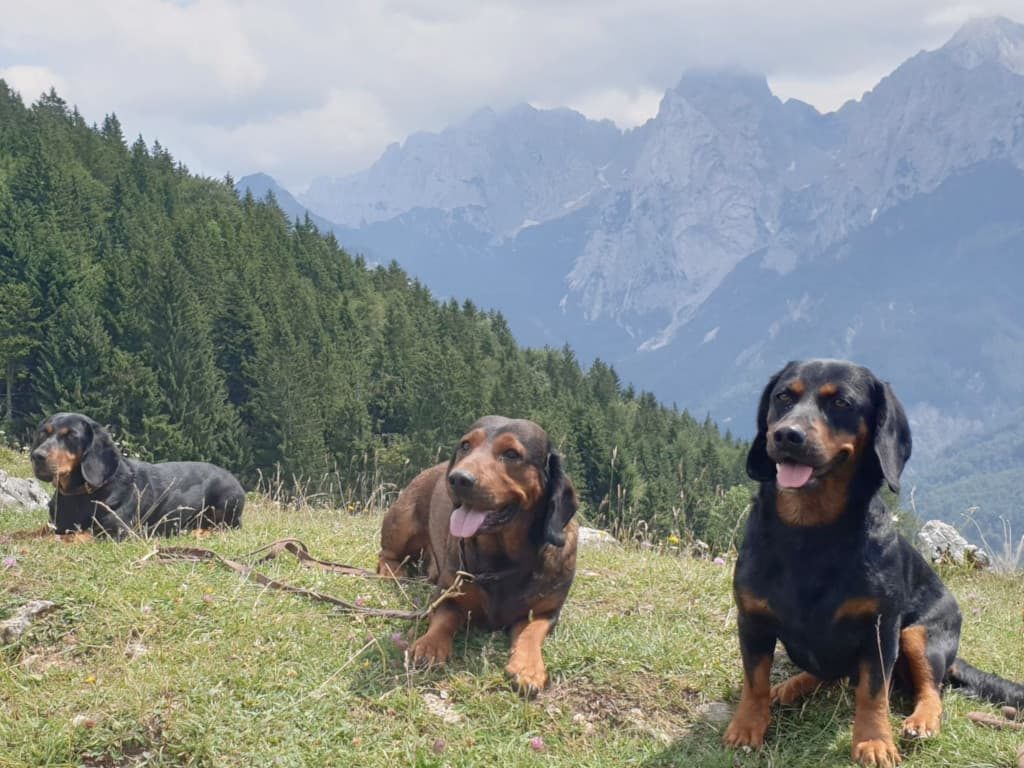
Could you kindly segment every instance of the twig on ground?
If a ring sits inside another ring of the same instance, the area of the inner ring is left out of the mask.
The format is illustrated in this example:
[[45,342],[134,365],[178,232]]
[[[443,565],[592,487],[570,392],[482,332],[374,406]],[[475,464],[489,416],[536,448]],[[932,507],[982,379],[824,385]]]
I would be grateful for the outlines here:
[[[367,607],[312,590],[296,587],[282,581],[268,577],[249,565],[226,558],[209,549],[193,547],[168,547],[156,549],[136,562],[140,564],[153,560],[163,563],[176,562],[209,562],[221,565],[238,574],[267,588],[290,593],[333,605],[336,609],[349,613],[408,620],[417,620],[425,617],[430,610],[405,611]],[[358,576],[364,578],[381,578],[375,573],[359,568],[316,559],[310,555],[304,544],[296,539],[284,539],[250,553],[247,558],[268,550],[268,555],[256,562],[262,562],[286,551],[296,556],[302,564],[329,572]],[[446,597],[461,585],[461,579],[456,579],[456,583],[439,597],[438,601]]]
[[1024,723],[1020,723],[1008,720],[989,713],[983,712],[973,711],[966,714],[967,719],[977,724],[991,727],[999,729],[1020,730],[1024,730]]

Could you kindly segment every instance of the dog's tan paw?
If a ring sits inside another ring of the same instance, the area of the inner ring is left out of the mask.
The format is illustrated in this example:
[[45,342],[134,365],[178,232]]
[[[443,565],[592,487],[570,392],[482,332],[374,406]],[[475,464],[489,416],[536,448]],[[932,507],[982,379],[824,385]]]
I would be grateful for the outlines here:
[[876,766],[880,768],[893,768],[902,761],[899,752],[892,739],[868,739],[854,744],[852,749],[851,756],[854,761],[863,766]]
[[428,632],[413,643],[409,652],[414,664],[418,666],[432,666],[446,663],[450,657],[453,649],[453,643],[451,637],[432,635]]
[[513,685],[519,692],[528,697],[534,696],[548,685],[548,675],[543,660],[539,658],[514,658],[506,665],[506,672],[511,679]]

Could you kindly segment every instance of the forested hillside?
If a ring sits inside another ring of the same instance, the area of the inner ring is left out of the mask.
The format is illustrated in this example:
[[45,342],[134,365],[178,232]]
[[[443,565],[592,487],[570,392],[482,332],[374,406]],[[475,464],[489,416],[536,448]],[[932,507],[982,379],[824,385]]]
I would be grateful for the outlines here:
[[569,348],[533,350],[518,347],[501,315],[465,303],[440,303],[395,265],[371,268],[307,222],[291,222],[273,201],[237,197],[232,181],[194,177],[159,143],[127,142],[114,115],[92,127],[53,92],[29,108],[0,80],[0,400],[10,439],[23,438],[42,415],[58,410],[82,411],[111,426],[127,450],[152,460],[203,458],[225,464],[252,483],[259,473],[316,483],[327,475],[342,485],[370,481],[400,484],[442,455],[472,420],[488,412],[533,418],[546,427],[560,446],[592,519],[600,523],[723,538],[745,502],[742,443],[625,385],[600,361],[584,372]]

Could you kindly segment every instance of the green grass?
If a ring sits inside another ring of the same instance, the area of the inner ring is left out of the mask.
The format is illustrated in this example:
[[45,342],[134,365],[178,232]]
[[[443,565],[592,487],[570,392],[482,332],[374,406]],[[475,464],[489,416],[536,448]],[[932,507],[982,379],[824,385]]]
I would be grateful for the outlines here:
[[[44,516],[0,511],[0,556],[15,556],[18,565],[0,572],[0,619],[33,597],[54,600],[59,606],[13,645],[0,648],[0,766],[45,765],[126,766],[406,766],[848,766],[853,695],[845,688],[815,695],[799,706],[775,713],[766,748],[759,753],[733,753],[720,746],[722,704],[734,704],[740,676],[727,566],[635,549],[582,550],[577,578],[557,631],[544,648],[554,684],[536,699],[527,702],[510,690],[502,674],[509,646],[504,634],[460,634],[453,662],[443,669],[409,673],[391,634],[416,632],[407,622],[340,614],[325,605],[268,590],[210,564],[138,564],[153,542],[65,544],[49,540],[11,540],[9,533],[42,525]],[[365,566],[374,565],[379,516],[284,508],[263,499],[250,502],[243,530],[205,539],[202,545],[235,557],[277,538],[297,535],[318,557]],[[945,577],[966,610],[962,653],[980,666],[1017,678],[1024,677],[1021,613],[1024,585],[1022,578],[950,570]],[[904,766],[1009,766],[1024,736],[972,726],[962,716],[969,710],[991,708],[947,692],[944,731],[938,738],[904,748]],[[303,570],[292,560],[282,559],[261,567],[270,575],[371,605],[406,608],[429,593],[419,586],[405,596],[392,584]],[[431,699],[455,715],[449,723],[430,710]],[[530,739],[542,737],[544,751],[532,750]],[[896,703],[893,726],[907,705]]]
[[[19,450],[12,448],[1,442],[0,443],[0,470],[4,470],[13,477],[26,478],[32,478],[33,476],[31,465],[28,459],[28,448]],[[0,432],[0,437],[2,437],[3,432]]]

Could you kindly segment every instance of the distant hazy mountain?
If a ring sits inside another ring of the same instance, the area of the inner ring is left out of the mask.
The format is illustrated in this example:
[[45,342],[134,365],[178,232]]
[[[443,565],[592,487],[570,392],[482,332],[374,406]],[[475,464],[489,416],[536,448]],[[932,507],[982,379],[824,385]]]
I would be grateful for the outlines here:
[[239,194],[243,195],[248,191],[257,199],[262,200],[267,196],[268,192],[273,194],[279,207],[293,220],[297,219],[302,220],[307,214],[320,231],[332,231],[337,227],[334,223],[312,212],[296,200],[293,195],[280,185],[270,176],[264,173],[256,173],[242,177],[236,182],[235,187]]
[[316,180],[302,199],[306,205],[324,213],[343,226],[358,227],[383,221],[417,208],[450,210],[466,208],[477,209],[480,227],[497,236],[512,236],[523,227],[562,215],[587,201],[587,196],[601,186],[600,169],[608,164],[621,143],[621,134],[611,122],[593,122],[568,109],[542,111],[523,104],[501,115],[484,108],[462,123],[437,134],[419,133],[410,136],[402,146],[392,144],[369,170],[341,180]]
[[861,99],[824,116],[800,101],[779,101],[761,76],[723,72],[689,72],[665,95],[655,118],[628,133],[567,110],[543,111],[524,106],[500,114],[485,110],[439,134],[417,134],[390,148],[370,169],[349,178],[316,181],[300,202],[337,221],[340,242],[379,260],[395,258],[439,294],[466,297],[503,310],[525,343],[572,343],[584,357],[599,356],[616,364],[626,379],[750,434],[756,395],[769,373],[790,358],[815,355],[851,357],[873,366],[894,383],[914,418],[916,453],[907,477],[918,484],[921,513],[953,515],[970,503],[982,503],[986,512],[1023,515],[1024,479],[1024,426],[1006,420],[1024,404],[1024,26],[1002,18],[970,21],[942,48],[911,57]]

